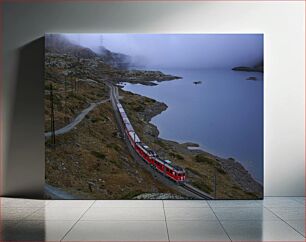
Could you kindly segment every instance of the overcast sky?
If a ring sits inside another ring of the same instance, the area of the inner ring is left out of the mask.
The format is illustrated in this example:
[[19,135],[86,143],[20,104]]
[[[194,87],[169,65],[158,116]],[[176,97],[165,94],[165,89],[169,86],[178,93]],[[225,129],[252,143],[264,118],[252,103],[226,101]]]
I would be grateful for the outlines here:
[[137,60],[142,62],[149,67],[159,68],[230,68],[236,66],[252,66],[263,60],[263,34],[66,34],[65,36],[70,40],[83,46],[91,48],[95,50],[101,45],[114,52],[118,52],[130,55]]

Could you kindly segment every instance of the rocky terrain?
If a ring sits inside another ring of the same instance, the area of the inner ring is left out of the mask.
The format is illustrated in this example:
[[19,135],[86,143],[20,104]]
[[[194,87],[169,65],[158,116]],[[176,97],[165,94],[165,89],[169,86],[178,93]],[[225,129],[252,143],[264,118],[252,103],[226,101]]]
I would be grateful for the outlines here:
[[[182,77],[168,75],[159,71],[139,70],[130,70],[126,68],[129,67],[130,57],[124,54],[112,52],[101,46],[95,53],[93,50],[72,43],[60,35],[56,34],[50,34],[46,36],[45,53],[48,66],[61,68],[64,69],[64,74],[77,77],[84,76],[94,76],[94,79],[106,78],[112,82],[117,82],[126,81],[134,83],[140,83],[146,85],[156,85],[154,81],[164,81],[178,79]],[[47,74],[51,74],[53,70],[50,70]]]

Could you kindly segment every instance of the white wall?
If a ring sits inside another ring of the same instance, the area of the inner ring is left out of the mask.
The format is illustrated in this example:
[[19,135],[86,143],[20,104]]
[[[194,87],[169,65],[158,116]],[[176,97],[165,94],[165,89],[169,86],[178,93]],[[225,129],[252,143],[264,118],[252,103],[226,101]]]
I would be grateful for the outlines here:
[[[4,147],[2,171],[3,175],[4,195],[17,195],[40,194],[44,183],[43,118],[43,102],[42,98],[43,80],[36,84],[20,75],[20,73],[38,70],[31,66],[20,72],[20,59],[21,47],[49,32],[121,32],[154,33],[265,33],[265,86],[264,90],[265,130],[265,196],[304,196],[305,158],[305,12],[304,2],[275,1],[267,2],[254,1],[244,2],[215,1],[191,2],[126,2],[122,2],[54,3],[5,3],[3,9],[3,58],[3,79],[4,117],[3,122],[4,134],[3,141]],[[26,85],[28,81],[32,86]]]

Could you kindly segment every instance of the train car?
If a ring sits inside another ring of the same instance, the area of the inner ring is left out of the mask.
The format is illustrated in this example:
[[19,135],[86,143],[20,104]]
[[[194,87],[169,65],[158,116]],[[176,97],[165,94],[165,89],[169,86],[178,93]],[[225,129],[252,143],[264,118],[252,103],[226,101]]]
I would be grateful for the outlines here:
[[117,102],[117,107],[119,108],[123,108],[121,104],[122,103]]
[[140,142],[140,140],[135,131],[133,130],[129,130],[131,131],[125,131],[127,132],[127,136],[131,144],[136,151],[136,144]]
[[177,182],[184,182],[186,179],[186,177],[184,169],[176,165],[171,164],[173,165],[170,166],[166,165],[165,171],[167,176],[173,180]]
[[147,145],[143,144],[137,135],[127,115],[126,114],[124,109],[118,101],[117,106],[122,123],[123,122],[126,135],[128,139],[132,146],[142,159],[156,169],[156,170],[172,180],[180,183],[185,181],[186,177],[184,169],[172,163],[171,161],[167,160],[160,159],[156,153],[151,149]]
[[165,162],[163,160],[158,157],[157,156],[154,160],[154,165],[155,167],[159,172],[164,173]]
[[184,182],[186,178],[184,169],[178,166],[173,164],[171,161],[167,160],[163,160],[159,158],[155,158],[154,164],[156,169],[172,180],[179,183]]
[[154,164],[154,160],[153,158],[157,156],[155,152],[152,150],[146,145],[140,142],[139,141],[136,145],[136,150],[141,157],[148,163],[150,164]]

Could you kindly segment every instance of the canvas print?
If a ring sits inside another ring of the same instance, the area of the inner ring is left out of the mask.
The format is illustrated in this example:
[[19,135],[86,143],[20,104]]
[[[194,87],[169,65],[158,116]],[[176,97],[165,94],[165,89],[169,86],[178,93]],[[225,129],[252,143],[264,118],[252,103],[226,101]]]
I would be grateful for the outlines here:
[[44,103],[45,129],[45,197],[51,199],[263,199],[263,34],[77,34],[45,34],[45,80]]

